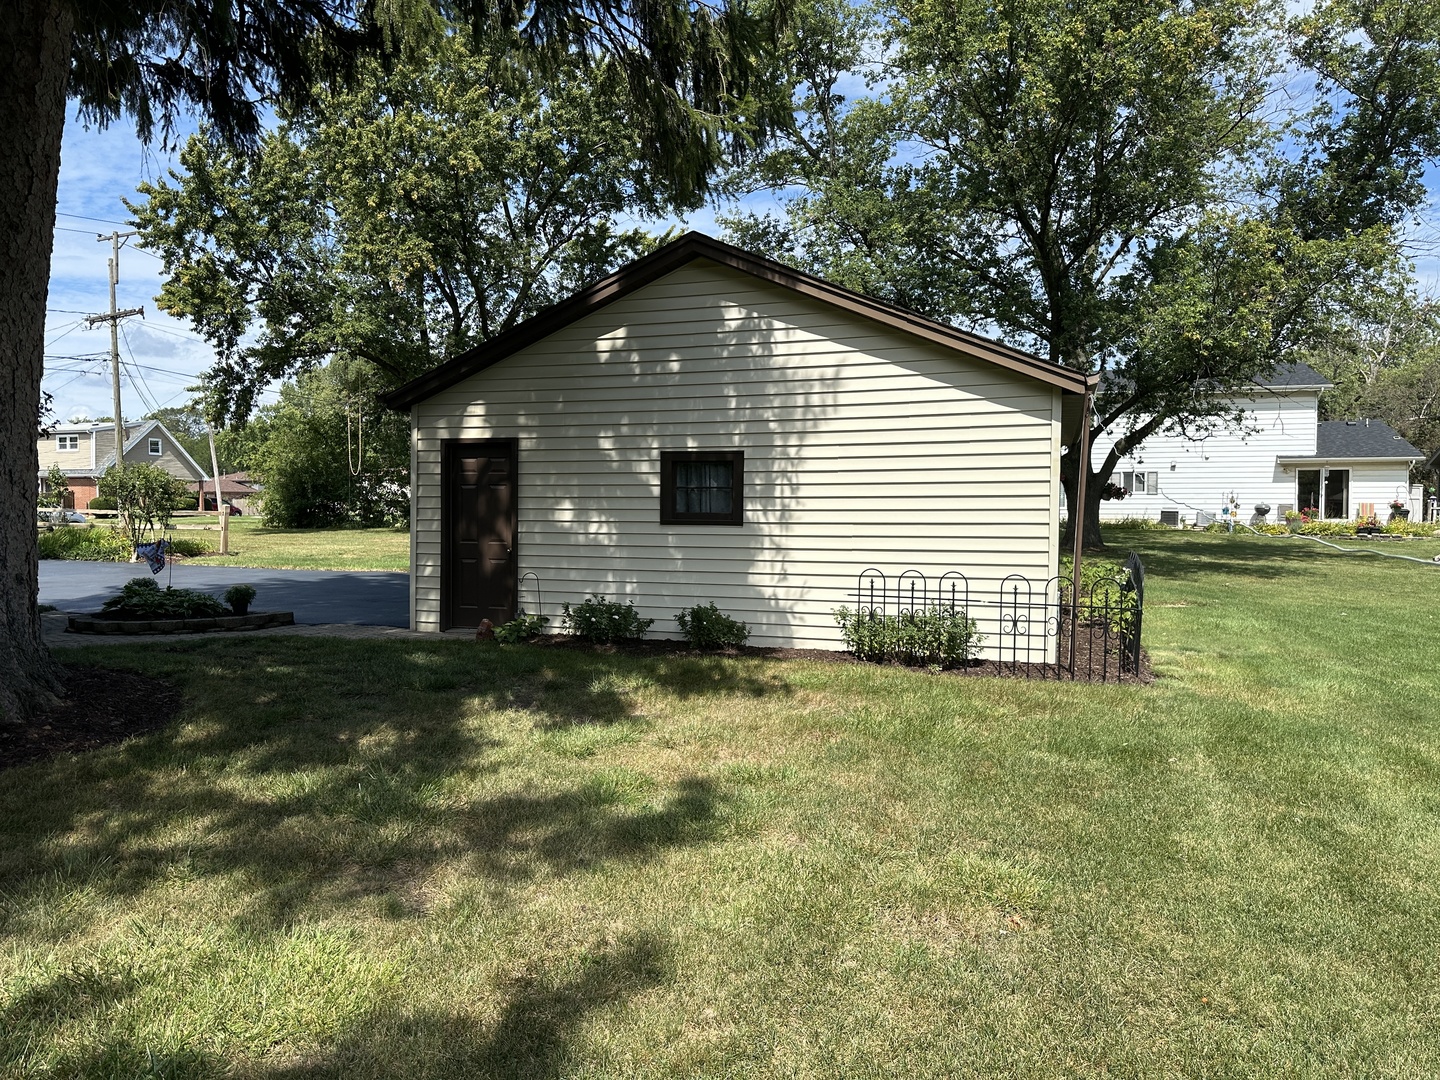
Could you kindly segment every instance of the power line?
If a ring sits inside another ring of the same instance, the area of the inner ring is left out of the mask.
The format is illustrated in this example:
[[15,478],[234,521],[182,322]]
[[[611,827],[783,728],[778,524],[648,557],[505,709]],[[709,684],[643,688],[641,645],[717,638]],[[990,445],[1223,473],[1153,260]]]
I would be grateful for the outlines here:
[[45,347],[53,346],[57,342],[84,324],[84,320],[77,320],[55,338],[45,343]]
[[57,211],[57,216],[61,217],[119,225],[128,225],[128,222],[120,221],[116,220]]

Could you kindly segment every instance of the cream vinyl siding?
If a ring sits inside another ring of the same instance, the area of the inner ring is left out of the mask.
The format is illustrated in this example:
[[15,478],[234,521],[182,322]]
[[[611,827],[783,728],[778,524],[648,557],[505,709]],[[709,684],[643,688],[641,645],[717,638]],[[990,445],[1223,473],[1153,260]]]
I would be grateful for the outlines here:
[[[558,630],[561,601],[578,602],[592,593],[634,602],[660,636],[678,636],[674,612],[708,600],[751,626],[753,644],[836,648],[842,645],[831,611],[854,600],[857,574],[873,565],[895,578],[905,569],[965,572],[978,591],[1017,571],[1042,580],[1053,574],[1058,542],[1059,390],[712,263],[699,261],[674,272],[417,405],[413,411],[413,627],[440,629],[441,447],[446,439],[515,438],[518,442],[518,572],[537,574],[552,628]],[[744,525],[660,525],[660,450],[743,450]],[[990,613],[976,611],[992,645],[999,635]],[[535,611],[534,590],[525,582],[520,604]]]
[[92,434],[87,431],[80,432],[61,432],[78,438],[78,449],[69,451],[57,451],[57,437],[54,433],[38,440],[37,446],[40,472],[43,476],[53,466],[58,465],[63,471],[89,470],[93,467],[92,456]]

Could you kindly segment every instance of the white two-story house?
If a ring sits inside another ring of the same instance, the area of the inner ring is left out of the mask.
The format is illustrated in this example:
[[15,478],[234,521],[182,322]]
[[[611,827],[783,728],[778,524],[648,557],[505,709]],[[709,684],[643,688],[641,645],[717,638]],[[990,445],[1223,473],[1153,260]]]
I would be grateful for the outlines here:
[[[1257,507],[1269,506],[1268,522],[1280,522],[1287,509],[1315,508],[1324,520],[1354,520],[1364,509],[1385,521],[1392,501],[1401,500],[1417,520],[1423,512],[1421,489],[1410,485],[1410,469],[1425,456],[1388,425],[1378,420],[1318,421],[1319,396],[1333,385],[1304,363],[1283,365],[1245,394],[1232,399],[1245,413],[1242,428],[1220,431],[1203,438],[1156,434],[1120,461],[1111,480],[1127,489],[1127,497],[1101,503],[1101,519],[1140,517],[1174,524],[1195,522],[1198,515],[1218,516],[1232,495],[1238,503],[1242,522],[1257,518]],[[1101,438],[1094,444],[1092,461],[1104,462],[1116,440]]]

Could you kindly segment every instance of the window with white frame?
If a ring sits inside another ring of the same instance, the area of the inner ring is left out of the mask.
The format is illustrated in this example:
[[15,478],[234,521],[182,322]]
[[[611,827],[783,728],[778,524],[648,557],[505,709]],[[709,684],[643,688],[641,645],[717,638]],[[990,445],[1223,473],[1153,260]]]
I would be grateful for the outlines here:
[[61,434],[56,436],[56,449],[61,452],[78,451],[79,447],[79,438],[78,434]]
[[1121,479],[1121,485],[1129,494],[1158,494],[1158,472],[1147,472],[1146,471],[1123,471]]
[[162,454],[162,444],[160,438],[150,438],[148,441],[148,453],[152,456],[158,456]]

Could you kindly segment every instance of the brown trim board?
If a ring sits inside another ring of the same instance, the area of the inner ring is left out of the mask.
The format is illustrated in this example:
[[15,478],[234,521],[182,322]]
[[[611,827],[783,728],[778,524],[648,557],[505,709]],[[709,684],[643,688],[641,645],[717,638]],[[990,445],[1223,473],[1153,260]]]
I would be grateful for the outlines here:
[[707,259],[954,350],[1054,386],[1067,393],[1083,394],[1094,381],[1086,375],[986,338],[938,322],[863,295],[696,232],[690,232],[576,294],[390,392],[382,400],[392,408],[404,410],[485,369],[587,315],[697,259]]

